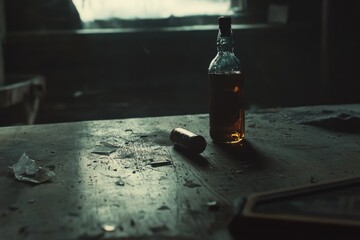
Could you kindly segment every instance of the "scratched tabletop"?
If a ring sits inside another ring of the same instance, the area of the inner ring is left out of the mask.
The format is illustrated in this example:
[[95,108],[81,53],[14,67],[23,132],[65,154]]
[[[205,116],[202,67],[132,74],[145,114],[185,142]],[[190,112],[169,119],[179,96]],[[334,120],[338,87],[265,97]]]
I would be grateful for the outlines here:
[[[0,239],[6,239],[206,239],[225,239],[227,227],[234,214],[234,201],[239,197],[259,192],[321,183],[332,180],[360,176],[360,136],[358,126],[360,105],[341,105],[337,106],[324,106],[255,110],[246,113],[246,143],[233,146],[222,146],[212,143],[208,133],[208,114],[143,118],[7,127],[0,128]],[[51,181],[40,184],[34,184],[17,180],[11,168],[17,162],[24,152],[38,165],[51,170],[57,175]],[[175,149],[169,139],[171,129],[182,127],[205,137],[208,145],[201,155],[191,155]]]

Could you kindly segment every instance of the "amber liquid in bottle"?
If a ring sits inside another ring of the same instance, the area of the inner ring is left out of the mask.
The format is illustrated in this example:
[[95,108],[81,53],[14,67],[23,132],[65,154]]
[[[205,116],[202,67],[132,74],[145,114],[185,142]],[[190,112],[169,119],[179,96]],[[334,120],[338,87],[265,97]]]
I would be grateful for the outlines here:
[[245,137],[245,117],[244,94],[244,88],[243,79],[241,73],[221,74],[209,74],[210,88],[210,135],[214,142],[230,144],[241,142]]

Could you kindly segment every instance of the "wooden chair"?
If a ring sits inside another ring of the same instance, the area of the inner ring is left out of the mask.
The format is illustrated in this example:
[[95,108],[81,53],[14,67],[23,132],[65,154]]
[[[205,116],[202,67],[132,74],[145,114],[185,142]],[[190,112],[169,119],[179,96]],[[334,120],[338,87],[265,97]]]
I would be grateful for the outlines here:
[[40,103],[44,96],[46,91],[45,79],[41,76],[5,76],[6,83],[0,86],[0,126],[8,125],[21,124],[34,124],[39,110]]

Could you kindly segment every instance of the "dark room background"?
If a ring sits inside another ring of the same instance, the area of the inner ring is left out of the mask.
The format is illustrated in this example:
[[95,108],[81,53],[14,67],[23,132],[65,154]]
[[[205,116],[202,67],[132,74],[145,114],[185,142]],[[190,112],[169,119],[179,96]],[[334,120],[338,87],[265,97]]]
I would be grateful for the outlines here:
[[[174,9],[160,1],[139,1],[137,12],[132,8],[126,9],[126,4],[121,5],[116,16],[109,0],[3,0],[2,66],[6,70],[1,84],[10,84],[10,80],[26,76],[43,76],[46,82],[46,94],[41,104],[36,123],[42,123],[185,114],[208,112],[208,94],[207,67],[216,53],[217,19],[219,15],[232,15],[235,44],[235,52],[241,62],[245,79],[246,105],[248,109],[259,108],[330,104],[359,103],[359,72],[354,69],[358,66],[358,43],[356,36],[359,29],[358,5],[355,0],[342,1],[338,0],[196,0],[183,1],[183,10],[174,2]],[[103,12],[91,13],[91,9],[97,9],[98,2],[103,2]],[[109,10],[109,18],[99,16]],[[133,2],[124,0],[112,0],[116,2]]]

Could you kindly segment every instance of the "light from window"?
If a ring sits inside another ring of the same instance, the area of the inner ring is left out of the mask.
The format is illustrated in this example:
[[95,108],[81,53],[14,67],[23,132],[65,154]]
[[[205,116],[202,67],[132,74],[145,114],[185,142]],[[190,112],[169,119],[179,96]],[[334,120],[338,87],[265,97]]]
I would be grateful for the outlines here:
[[172,17],[170,16],[178,17],[202,15],[219,15],[228,14],[230,11],[231,0],[73,0],[83,22],[87,22],[95,20],[101,20],[114,18],[121,19],[158,19]]

